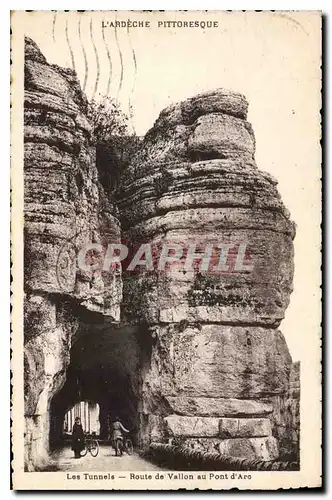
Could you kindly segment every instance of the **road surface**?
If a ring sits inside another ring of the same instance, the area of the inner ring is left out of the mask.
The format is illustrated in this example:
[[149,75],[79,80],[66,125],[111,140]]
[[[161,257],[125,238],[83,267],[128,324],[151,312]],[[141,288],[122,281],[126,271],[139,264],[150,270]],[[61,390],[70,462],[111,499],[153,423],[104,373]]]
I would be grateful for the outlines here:
[[87,456],[76,459],[74,458],[74,454],[70,447],[66,447],[53,453],[51,457],[51,461],[49,470],[72,471],[108,471],[108,472],[124,470],[125,471],[146,471],[161,470],[157,466],[145,460],[136,454],[130,456],[125,454],[121,457],[116,457],[112,447],[105,445],[100,445],[99,453],[97,457],[92,457],[88,451]]

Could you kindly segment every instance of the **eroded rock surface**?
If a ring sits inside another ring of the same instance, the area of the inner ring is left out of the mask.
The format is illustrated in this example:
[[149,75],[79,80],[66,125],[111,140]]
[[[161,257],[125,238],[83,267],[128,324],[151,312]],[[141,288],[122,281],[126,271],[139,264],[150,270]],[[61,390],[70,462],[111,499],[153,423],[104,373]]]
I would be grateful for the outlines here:
[[[152,441],[172,442],[200,450],[218,450],[225,455],[269,460],[298,449],[299,409],[299,369],[293,364],[283,335],[278,329],[289,302],[293,277],[293,242],[295,228],[277,190],[277,181],[268,174],[258,170],[255,161],[255,137],[247,116],[248,103],[243,95],[222,89],[199,95],[165,109],[145,137],[130,164],[121,172],[116,205],[100,183],[90,125],[86,117],[87,101],[73,72],[48,63],[33,41],[27,39],[25,59],[25,370],[26,465],[30,471],[42,466],[48,451],[49,409],[54,396],[62,394],[73,341],[83,331],[88,341],[83,344],[89,363],[77,362],[86,379],[98,363],[98,349],[113,349],[114,353],[103,352],[104,373],[112,373],[113,381],[127,380],[127,392],[135,403],[127,402],[127,415],[137,427],[140,447],[148,447]],[[222,272],[201,271],[198,263],[187,269],[183,268],[185,252],[180,262],[161,271],[141,269],[133,273],[91,273],[78,270],[75,261],[78,251],[86,241],[104,244],[121,240],[135,248],[146,242],[158,249],[165,243],[192,246],[199,251],[207,245],[228,244],[230,249],[227,259],[222,262]],[[96,330],[90,314],[107,317],[110,322],[121,322],[118,332],[127,332],[123,342],[108,336],[117,335],[114,327],[102,323],[99,335],[91,339]],[[65,390],[58,406],[59,414],[65,412],[73,395]],[[121,404],[121,386],[109,391]],[[238,267],[238,257],[241,253],[246,266]]]
[[282,455],[292,460],[298,460],[300,451],[300,362],[296,362],[292,364],[290,372],[288,390],[285,397],[275,396],[273,399],[273,405],[274,409],[272,417],[273,425],[273,434],[277,439],[279,443]]
[[85,308],[119,319],[119,306],[121,299],[121,278],[110,273],[102,275],[78,272],[75,259],[77,250],[86,242],[101,243],[108,239],[120,240],[120,223],[112,214],[116,211],[99,183],[95,157],[95,148],[91,136],[91,127],[86,117],[87,101],[81,90],[75,74],[71,70],[48,64],[32,40],[27,38],[25,60],[24,131],[25,153],[24,159],[25,203],[25,253],[26,269],[25,280],[27,289],[47,293],[67,294],[78,299]]
[[109,273],[104,276],[76,271],[76,251],[86,241],[101,242],[109,236],[120,239],[120,228],[118,220],[113,216],[114,209],[99,184],[95,159],[95,148],[91,139],[91,127],[86,118],[87,101],[81,90],[74,72],[49,64],[31,39],[26,39],[25,54],[24,139],[25,274],[24,278],[25,298],[25,408],[26,422],[26,468],[35,469],[42,465],[48,449],[50,401],[63,385],[70,358],[71,339],[78,326],[79,317],[75,309],[79,306],[91,311],[97,311],[118,321],[122,290],[121,276]]
[[[148,366],[142,369],[142,396],[141,411],[149,423],[149,435],[168,440],[170,421],[175,437],[181,428],[181,441],[193,444],[192,439],[211,437],[217,427],[217,417],[239,415],[248,419],[247,426],[253,434],[250,439],[243,436],[242,426],[232,432],[226,444],[219,434],[215,436],[225,454],[238,454],[241,447],[246,456],[269,459],[278,456],[278,443],[272,436],[272,424],[263,424],[254,415],[271,417],[277,396],[284,401],[287,395],[292,361],[283,335],[277,328],[284,316],[292,289],[294,226],[277,190],[277,181],[268,174],[258,170],[255,163],[255,138],[251,125],[246,121],[248,104],[242,95],[220,89],[191,98],[164,110],[146,136],[137,155],[122,175],[119,201],[124,237],[135,245],[150,242],[155,249],[166,243],[177,244],[203,251],[207,244],[226,243],[233,247],[223,273],[202,272],[197,264],[184,270],[183,262],[169,267],[165,272],[154,273],[141,269],[136,275],[124,274],[124,315],[128,321],[144,320],[152,338],[151,355]],[[236,271],[236,252],[242,250],[251,265],[251,270]],[[205,416],[198,422],[206,422],[194,429],[190,417]]]

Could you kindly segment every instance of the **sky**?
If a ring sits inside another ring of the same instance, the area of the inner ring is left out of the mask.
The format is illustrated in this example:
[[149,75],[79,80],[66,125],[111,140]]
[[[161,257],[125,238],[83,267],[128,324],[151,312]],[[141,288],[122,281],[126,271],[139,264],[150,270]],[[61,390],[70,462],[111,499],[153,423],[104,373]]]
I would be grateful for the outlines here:
[[[166,12],[168,13],[128,12],[44,13],[42,17],[32,13],[25,14],[24,30],[39,46],[49,63],[72,68],[77,72],[82,87],[90,99],[108,95],[118,100],[122,108],[130,117],[131,126],[138,135],[144,135],[156,119],[163,108],[201,92],[221,87],[240,92],[245,95],[249,103],[248,121],[252,123],[256,137],[256,161],[259,169],[269,172],[278,180],[282,198],[296,224],[294,292],[280,328],[285,335],[293,360],[306,360],[307,343],[303,341],[304,336],[319,337],[320,296],[319,292],[320,276],[317,271],[320,265],[320,146],[320,18],[317,13],[299,12],[193,12]],[[159,20],[218,21],[218,28],[157,28]],[[110,23],[129,20],[150,21],[150,27],[141,28],[113,27]]]

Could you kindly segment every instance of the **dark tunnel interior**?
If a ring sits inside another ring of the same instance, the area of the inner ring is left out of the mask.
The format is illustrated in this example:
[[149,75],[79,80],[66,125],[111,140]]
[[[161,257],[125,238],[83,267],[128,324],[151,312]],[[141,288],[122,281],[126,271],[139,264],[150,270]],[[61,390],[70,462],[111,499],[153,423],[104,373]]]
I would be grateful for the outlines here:
[[[100,430],[99,439],[104,440],[109,438],[109,424],[114,420],[116,416],[120,418],[124,426],[131,431],[130,436],[135,443],[138,430],[139,370],[140,362],[140,351],[137,332],[137,327],[117,327],[111,324],[104,323],[100,324],[83,324],[75,336],[70,355],[70,363],[67,370],[65,383],[62,388],[52,399],[50,407],[50,433],[49,437],[51,449],[60,445],[64,440],[64,424],[66,412],[82,401],[99,404],[99,418]],[[72,430],[68,428],[68,434]]]

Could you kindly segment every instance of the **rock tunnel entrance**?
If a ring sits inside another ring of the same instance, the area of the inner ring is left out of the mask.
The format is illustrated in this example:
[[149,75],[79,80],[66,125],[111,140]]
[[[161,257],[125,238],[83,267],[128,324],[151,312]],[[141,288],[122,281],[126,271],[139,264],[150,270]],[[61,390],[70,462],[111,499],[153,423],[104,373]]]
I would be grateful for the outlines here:
[[62,445],[72,432],[73,416],[80,416],[84,429],[92,431],[91,420],[96,419],[96,405],[98,409],[98,420],[99,426],[94,425],[94,430],[101,440],[107,440],[109,436],[109,425],[118,416],[126,427],[131,430],[131,437],[136,443],[138,428],[138,417],[140,357],[140,352],[137,327],[119,327],[102,318],[98,321],[88,322],[81,325],[74,337],[70,354],[70,363],[67,369],[66,380],[63,386],[53,398],[50,407],[50,425],[49,440],[51,449]]

